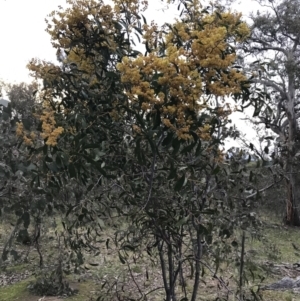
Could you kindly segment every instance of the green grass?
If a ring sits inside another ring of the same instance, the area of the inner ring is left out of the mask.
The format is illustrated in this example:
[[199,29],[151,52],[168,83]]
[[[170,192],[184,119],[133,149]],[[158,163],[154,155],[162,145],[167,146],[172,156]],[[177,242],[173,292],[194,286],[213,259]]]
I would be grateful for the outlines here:
[[265,291],[262,293],[263,299],[265,301],[300,301],[300,295],[294,294],[292,292],[284,291]]
[[30,269],[30,264],[26,263],[21,263],[23,264],[19,263],[21,264],[10,265],[5,268],[5,271],[11,273],[20,273],[26,271],[29,267]]
[[21,281],[12,285],[7,286],[3,287],[0,287],[0,300],[3,301],[15,301],[20,300],[25,301],[23,300],[27,298],[31,295],[30,294],[27,288],[27,287],[32,279],[27,279],[23,281]]
[[[259,261],[271,261],[275,263],[295,263],[300,261],[300,230],[296,228],[291,228],[280,226],[274,226],[270,227],[266,227],[259,239],[248,239],[247,248],[253,251],[255,259]],[[299,251],[294,248],[299,248]]]
[[[0,287],[0,300],[3,301],[36,301],[39,297],[31,294],[27,288],[30,283],[34,278],[32,278],[21,281],[12,285],[7,286],[3,287]],[[97,293],[95,289],[95,283],[92,281],[87,281],[80,283],[75,287],[79,290],[78,294],[65,299],[71,301],[78,301],[89,300],[91,296],[97,297]]]

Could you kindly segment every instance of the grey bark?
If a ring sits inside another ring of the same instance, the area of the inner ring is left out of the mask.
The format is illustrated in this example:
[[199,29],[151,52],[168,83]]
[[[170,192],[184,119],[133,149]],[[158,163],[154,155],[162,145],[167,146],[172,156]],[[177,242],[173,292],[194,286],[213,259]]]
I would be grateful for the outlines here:
[[296,156],[300,149],[300,145],[299,141],[300,135],[299,127],[300,107],[300,43],[300,21],[299,17],[300,11],[300,0],[268,1],[258,0],[262,7],[262,12],[265,7],[265,12],[252,15],[252,32],[249,43],[246,48],[249,53],[256,57],[257,61],[251,65],[251,71],[257,70],[259,75],[252,79],[252,83],[257,84],[266,89],[270,98],[268,99],[261,99],[261,110],[258,117],[269,128],[280,137],[280,147],[281,151],[280,155],[284,162],[284,166],[286,186],[286,223],[296,226],[300,226],[299,210],[300,204],[300,186],[299,163]]

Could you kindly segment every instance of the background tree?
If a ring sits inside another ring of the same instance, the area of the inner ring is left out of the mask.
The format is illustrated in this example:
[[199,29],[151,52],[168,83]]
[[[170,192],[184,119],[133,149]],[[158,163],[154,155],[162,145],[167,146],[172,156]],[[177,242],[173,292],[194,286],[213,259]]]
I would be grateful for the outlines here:
[[23,83],[15,84],[5,84],[4,89],[9,100],[12,108],[13,109],[24,118],[28,117],[32,112],[32,110],[37,103],[36,94],[38,90],[38,85],[35,81],[29,84],[22,82]]
[[[300,226],[299,211],[298,209],[300,200],[299,181],[298,170],[299,166],[297,156],[299,149],[299,78],[299,33],[300,25],[298,16],[300,4],[299,0],[287,0],[283,1],[259,1],[260,5],[265,10],[251,16],[253,22],[250,41],[245,48],[251,55],[256,57],[256,61],[249,66],[253,73],[251,81],[255,84],[250,99],[250,101],[254,108],[254,112],[253,117],[257,117],[258,123],[264,124],[267,129],[271,129],[279,137],[275,139],[274,149],[280,149],[279,154],[274,151],[271,155],[275,161],[283,162],[282,166],[284,171],[286,184],[286,223],[293,225]],[[264,151],[269,152],[269,148],[267,146]],[[245,108],[249,103],[248,102],[244,104]]]
[[[23,121],[22,125],[28,129],[34,129],[33,124],[35,118],[32,114],[32,108],[36,105],[32,88],[34,85],[23,84],[5,85],[6,91],[13,98],[13,102],[9,102],[7,107],[3,108],[0,113],[0,146],[1,150],[0,163],[0,185],[1,195],[0,193],[1,204],[0,208],[4,218],[8,214],[15,213],[16,219],[13,220],[14,227],[2,251],[1,262],[6,260],[10,255],[15,259],[19,259],[20,255],[15,248],[15,237],[19,243],[29,244],[33,243],[38,249],[39,245],[37,236],[29,234],[28,229],[32,218],[34,227],[39,228],[42,207],[38,208],[42,203],[40,196],[37,195],[30,185],[34,172],[36,172],[36,161],[30,159],[30,150],[28,148],[31,144],[32,137],[22,136],[22,140],[18,138],[20,131],[18,124]],[[29,100],[26,103],[25,99]]]

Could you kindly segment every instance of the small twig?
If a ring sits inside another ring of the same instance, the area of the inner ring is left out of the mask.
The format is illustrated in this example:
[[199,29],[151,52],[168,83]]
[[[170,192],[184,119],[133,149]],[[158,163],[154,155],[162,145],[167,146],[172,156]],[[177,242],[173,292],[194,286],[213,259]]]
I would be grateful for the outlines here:
[[146,296],[152,293],[152,292],[165,288],[161,286],[162,287],[158,287],[153,289],[146,293],[145,292],[145,296]]
[[233,294],[233,291],[228,288],[228,286],[222,278],[216,275],[216,274],[211,267],[204,262],[200,260],[199,262],[204,266],[212,273],[213,277],[213,278],[217,279],[221,286],[226,289],[228,293]]
[[94,190],[94,189],[99,183],[103,176],[101,175],[98,180],[95,184],[90,191],[90,192]]
[[240,300],[243,300],[243,278],[244,262],[244,257],[245,241],[245,231],[243,231],[242,238],[242,247],[241,252],[240,269],[240,277],[239,282],[240,296]]
[[126,263],[128,267],[131,277],[135,284],[138,290],[141,295],[142,298],[144,295],[135,279],[134,275],[133,274],[129,263],[127,259],[126,262]]
[[277,181],[276,181],[268,186],[259,190],[252,194],[246,197],[246,199],[248,199],[257,195],[257,193],[260,193],[265,191],[272,187],[276,184],[277,184],[283,180],[283,177],[282,177]]

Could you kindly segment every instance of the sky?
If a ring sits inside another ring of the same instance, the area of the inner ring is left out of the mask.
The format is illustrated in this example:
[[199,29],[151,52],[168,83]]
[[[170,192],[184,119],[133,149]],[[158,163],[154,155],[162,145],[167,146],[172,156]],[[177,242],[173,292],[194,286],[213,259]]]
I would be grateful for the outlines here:
[[[56,50],[52,47],[49,34],[45,31],[46,27],[45,19],[50,12],[57,9],[59,5],[65,6],[65,0],[0,0],[0,55],[0,80],[10,83],[30,82],[31,78],[26,67],[27,63],[33,58],[37,58],[49,61],[56,62]],[[147,19],[148,23],[153,19],[159,24],[166,22],[170,22],[179,14],[176,8],[169,10],[161,10],[160,0],[149,0],[149,8],[145,15]],[[247,0],[242,0],[236,3],[236,10],[241,11],[247,15],[249,7],[255,10],[255,1]],[[249,126],[238,120],[244,115],[236,114],[232,118],[234,123],[246,128],[249,133]]]
[[[49,13],[57,9],[58,5],[65,6],[65,0],[0,0],[0,36],[1,40],[0,47],[0,79],[12,83],[24,82],[31,82],[26,66],[31,58],[37,58],[44,59],[48,61],[56,61],[56,50],[52,48],[49,35],[45,30],[46,26],[45,19]],[[160,21],[164,21],[171,20],[177,11],[172,11],[167,13],[157,9],[156,1],[150,1],[150,9],[146,16],[150,19],[154,18]]]
[[[37,58],[44,59],[48,61],[56,61],[56,50],[52,48],[49,36],[45,30],[46,26],[45,19],[48,14],[60,5],[64,6],[66,0],[0,0],[0,36],[1,40],[0,47],[0,79],[11,83],[24,81],[27,82],[31,81],[26,68],[26,64],[33,58]],[[155,19],[158,23],[165,22],[170,22],[179,13],[176,9],[165,11],[159,9],[160,0],[149,0],[150,6],[146,16],[148,20]],[[243,0],[239,2],[247,3],[248,5],[238,5],[238,9],[245,9],[253,1]]]
[[56,60],[55,51],[52,47],[49,36],[45,31],[46,26],[45,17],[52,11],[66,1],[58,0],[0,0],[0,36],[1,40],[0,47],[0,79],[11,83],[24,81],[29,82],[30,80],[26,66],[30,59],[35,57],[52,61]]

